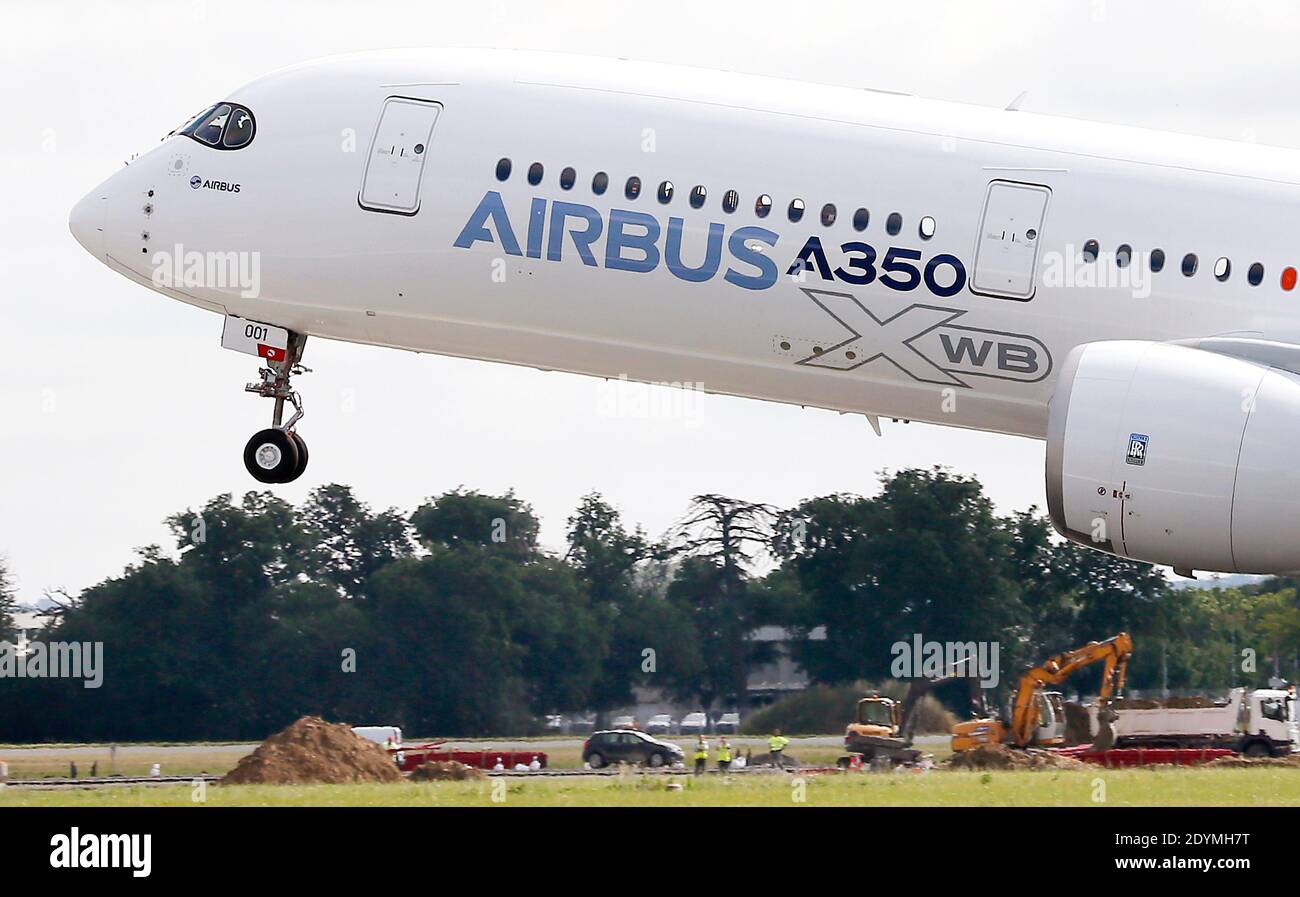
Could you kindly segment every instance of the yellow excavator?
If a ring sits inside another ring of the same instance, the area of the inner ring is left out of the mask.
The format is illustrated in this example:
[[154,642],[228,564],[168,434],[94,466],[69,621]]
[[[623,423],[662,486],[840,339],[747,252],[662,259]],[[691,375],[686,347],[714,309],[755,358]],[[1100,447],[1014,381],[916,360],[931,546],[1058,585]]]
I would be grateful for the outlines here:
[[[877,759],[888,759],[895,763],[910,764],[920,759],[923,752],[912,747],[921,699],[934,688],[959,678],[968,678],[971,684],[972,708],[980,712],[986,710],[974,671],[973,656],[958,661],[941,676],[925,679],[912,679],[902,702],[874,693],[858,700],[854,721],[845,728],[845,753],[859,755],[865,764]],[[841,767],[848,766],[849,758],[845,757],[838,762]]]
[[1059,693],[1045,691],[1043,686],[1059,684],[1079,669],[1100,662],[1105,663],[1099,697],[1101,726],[1094,747],[1103,750],[1113,745],[1113,730],[1106,724],[1112,716],[1107,706],[1112,698],[1122,692],[1128,664],[1133,652],[1133,642],[1128,633],[1122,632],[1102,642],[1094,642],[1055,656],[1029,670],[1021,677],[1012,707],[1012,716],[1009,726],[1004,720],[988,717],[962,722],[953,727],[951,746],[954,751],[970,750],[982,744],[1005,743],[1018,747],[1041,746],[1060,744],[1063,740],[1057,728],[1043,725],[1044,719],[1054,722],[1061,719],[1061,697]]

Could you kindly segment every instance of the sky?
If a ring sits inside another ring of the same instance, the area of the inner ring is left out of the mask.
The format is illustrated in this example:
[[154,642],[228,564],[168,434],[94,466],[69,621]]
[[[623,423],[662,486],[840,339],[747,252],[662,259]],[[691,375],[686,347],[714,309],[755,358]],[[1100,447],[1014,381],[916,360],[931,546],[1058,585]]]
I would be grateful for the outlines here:
[[[395,3],[379,0],[118,2],[6,0],[0,10],[0,550],[26,603],[52,590],[77,591],[122,571],[142,545],[173,544],[163,519],[227,491],[239,495],[255,486],[241,464],[242,445],[269,420],[269,402],[242,393],[256,360],[218,348],[222,320],[116,276],[82,250],[67,231],[68,211],[83,194],[195,112],[261,74],[294,62],[347,51],[407,46],[519,47],[692,64],[826,83],[885,89],[1001,108],[1027,90],[1023,110],[1300,147],[1300,69],[1293,56],[1300,6],[1270,2],[1117,2],[1113,0],[973,2],[686,3],[555,2]],[[1041,442],[888,420],[879,439],[863,418],[722,396],[698,398],[685,415],[638,415],[600,379],[313,340],[304,359],[314,372],[295,381],[306,398],[311,464],[301,480],[272,490],[293,503],[324,482],[349,483],[372,507],[411,510],[425,498],[461,486],[496,494],[512,488],[541,516],[543,544],[562,547],[566,520],[582,495],[596,490],[653,536],[683,515],[691,495],[712,491],[786,507],[820,494],[875,491],[881,471],[938,464],[979,478],[1002,513],[1044,504]]]

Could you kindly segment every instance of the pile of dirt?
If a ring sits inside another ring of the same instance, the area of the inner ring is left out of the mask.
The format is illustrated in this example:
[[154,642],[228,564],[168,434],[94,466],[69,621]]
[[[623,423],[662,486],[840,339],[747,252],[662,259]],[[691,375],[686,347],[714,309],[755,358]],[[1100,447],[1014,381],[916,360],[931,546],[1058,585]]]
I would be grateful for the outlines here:
[[1065,728],[1063,739],[1066,746],[1090,744],[1093,739],[1091,720],[1087,708],[1076,702],[1066,702],[1064,706]]
[[1201,696],[1171,697],[1166,700],[1130,698],[1116,699],[1111,702],[1110,707],[1115,710],[1138,709],[1187,709],[1210,708],[1217,706],[1212,699]]
[[252,753],[242,758],[234,769],[221,780],[223,784],[241,784],[380,783],[401,781],[402,777],[389,755],[382,747],[357,735],[345,724],[333,724],[311,716],[300,719],[282,731],[269,737]]
[[1300,764],[1300,754],[1291,754],[1284,757],[1264,757],[1256,758],[1241,756],[1227,756],[1216,759],[1205,764],[1208,767],[1294,767]]
[[1087,767],[1082,761],[1051,751],[1036,749],[1018,749],[999,744],[984,744],[970,750],[955,753],[948,761],[949,768],[957,770],[1027,770],[1050,769],[1078,769]]
[[429,761],[422,764],[412,771],[409,777],[410,781],[457,781],[481,779],[486,778],[486,774],[480,769],[469,767],[461,763],[453,761]]
[[1215,702],[1208,698],[1200,696],[1194,696],[1192,697],[1171,697],[1164,702],[1163,707],[1171,709],[1179,709],[1212,708],[1216,706]]
[[[753,755],[748,765],[755,767],[772,766],[772,759],[770,753],[764,752],[765,753]],[[797,769],[800,765],[799,761],[792,755],[783,752],[782,757],[782,765],[784,768]]]

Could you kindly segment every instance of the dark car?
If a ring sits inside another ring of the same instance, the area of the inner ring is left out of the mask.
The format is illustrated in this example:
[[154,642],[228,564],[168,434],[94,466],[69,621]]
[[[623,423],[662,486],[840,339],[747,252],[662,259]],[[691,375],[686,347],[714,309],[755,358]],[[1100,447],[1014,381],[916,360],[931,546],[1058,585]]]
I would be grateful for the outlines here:
[[652,767],[659,767],[681,762],[684,756],[681,748],[673,743],[659,740],[641,731],[625,729],[595,731],[583,744],[582,759],[594,769],[622,762],[640,764]]

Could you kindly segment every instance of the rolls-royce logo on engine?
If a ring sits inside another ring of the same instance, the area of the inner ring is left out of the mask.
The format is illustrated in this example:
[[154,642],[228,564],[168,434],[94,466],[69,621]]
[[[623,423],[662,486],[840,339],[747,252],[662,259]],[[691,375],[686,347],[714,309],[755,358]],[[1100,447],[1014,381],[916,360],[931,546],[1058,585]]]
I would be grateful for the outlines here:
[[1128,464],[1141,466],[1144,465],[1147,455],[1148,441],[1148,436],[1144,434],[1133,433],[1130,434],[1126,460]]

